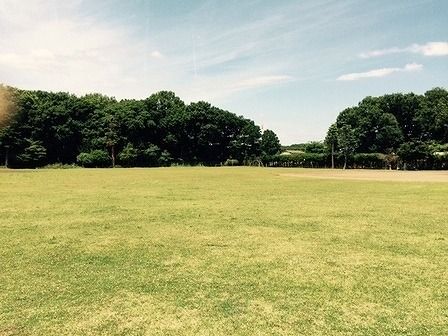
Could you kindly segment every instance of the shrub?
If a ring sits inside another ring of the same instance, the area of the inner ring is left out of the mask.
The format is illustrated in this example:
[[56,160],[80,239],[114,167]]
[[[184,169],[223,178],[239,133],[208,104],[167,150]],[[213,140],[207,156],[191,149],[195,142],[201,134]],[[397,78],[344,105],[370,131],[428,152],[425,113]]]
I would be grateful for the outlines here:
[[161,154],[160,148],[156,145],[150,144],[143,152],[143,159],[145,166],[158,166],[159,164],[159,158]]
[[262,158],[263,165],[274,167],[297,167],[318,168],[322,168],[327,166],[328,155],[324,154],[314,153],[307,153],[300,152],[296,153],[290,153],[287,155],[282,155],[266,156]]
[[164,150],[161,154],[159,160],[160,165],[163,166],[170,166],[170,165],[173,160],[171,155],[168,151]]
[[388,165],[388,161],[387,160],[386,155],[385,155],[381,153],[357,153],[352,156],[354,157],[353,158],[354,168],[375,168],[379,169],[384,168]]
[[118,157],[119,162],[124,166],[127,167],[135,166],[138,158],[139,153],[137,149],[134,148],[132,144],[129,143],[119,154]]
[[17,159],[20,165],[24,167],[36,167],[44,165],[47,153],[46,149],[40,141],[35,141],[30,139],[26,139],[27,145],[28,145],[24,150],[24,152],[18,155]]
[[86,153],[85,152],[81,153],[77,156],[77,161],[81,166],[86,167],[106,167],[110,166],[110,158],[107,152],[103,150],[93,150],[93,151]]

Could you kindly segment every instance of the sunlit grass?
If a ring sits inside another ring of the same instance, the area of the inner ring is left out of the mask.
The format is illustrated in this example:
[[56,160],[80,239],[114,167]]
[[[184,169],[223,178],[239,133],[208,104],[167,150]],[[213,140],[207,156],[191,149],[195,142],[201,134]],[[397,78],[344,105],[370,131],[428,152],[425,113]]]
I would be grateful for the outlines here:
[[293,169],[232,168],[166,168],[146,169],[0,171],[0,335],[275,335],[448,335],[448,183],[379,181],[316,178],[316,174],[331,176],[332,172]]

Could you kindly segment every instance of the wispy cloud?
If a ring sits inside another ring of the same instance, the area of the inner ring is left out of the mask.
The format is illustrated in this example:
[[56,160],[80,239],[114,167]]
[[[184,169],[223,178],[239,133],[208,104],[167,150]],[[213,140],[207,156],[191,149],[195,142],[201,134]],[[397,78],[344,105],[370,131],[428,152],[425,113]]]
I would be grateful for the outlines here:
[[376,69],[365,72],[345,74],[337,78],[337,80],[342,81],[354,81],[367,78],[379,78],[388,76],[398,72],[411,72],[420,71],[423,67],[423,65],[415,63],[411,63],[406,65],[402,68],[386,68]]
[[296,80],[294,77],[288,75],[274,74],[258,74],[257,72],[250,74],[242,74],[237,76],[232,73],[228,74],[223,74],[216,78],[210,79],[209,77],[199,76],[192,81],[190,86],[179,88],[179,94],[183,97],[187,97],[191,101],[203,100],[205,99],[211,101],[221,101],[232,95],[251,90],[264,89],[286,84]]
[[[30,0],[26,3],[13,0],[0,0],[5,5],[0,7],[0,37],[0,65],[2,79],[10,84],[27,88],[37,88],[69,91],[81,94],[96,91],[122,98],[127,97],[143,97],[153,92],[166,89],[176,91],[185,100],[207,99],[213,102],[228,98],[234,93],[291,82],[293,77],[303,77],[303,72],[312,72],[312,66],[321,65],[309,49],[302,55],[303,49],[297,50],[297,40],[306,43],[313,33],[326,31],[335,21],[341,20],[350,8],[349,2],[330,3],[326,0],[297,2],[288,2],[273,6],[256,6],[256,1],[243,2],[237,6],[221,6],[212,1],[202,1],[202,6],[192,6],[174,25],[162,22],[149,2],[140,8],[146,8],[147,15],[136,14],[131,25],[127,19],[107,19],[113,12],[113,5],[102,5],[101,11],[91,9],[92,2],[80,0],[65,2],[54,0]],[[239,13],[256,10],[259,14],[249,20]],[[227,15],[213,15],[217,8],[226,10]],[[137,5],[121,5],[134,10]],[[297,25],[299,15],[301,24]]]
[[29,70],[48,69],[57,66],[57,61],[55,56],[52,52],[47,49],[37,49],[24,52],[12,52],[0,53],[0,65],[6,67],[10,67],[19,70]]
[[[290,81],[290,65],[283,59],[274,62],[276,54],[287,55],[280,50],[284,44],[279,45],[274,42],[295,27],[289,25],[288,11],[281,8],[276,13],[223,30],[220,22],[204,27],[202,18],[207,16],[208,10],[201,8],[188,14],[185,20],[196,24],[183,24],[183,28],[167,28],[142,35],[137,33],[140,26],[133,26],[126,23],[104,21],[92,12],[81,11],[86,4],[80,0],[68,3],[51,0],[30,0],[27,4],[11,0],[0,0],[5,5],[0,7],[0,35],[5,37],[0,40],[0,64],[3,80],[9,84],[21,87],[71,91],[80,94],[95,91],[119,97],[142,97],[156,91],[165,89],[177,91],[187,101],[228,96],[236,92],[258,88]],[[266,74],[266,62],[270,71]],[[28,23],[33,20],[32,28]],[[196,22],[202,22],[197,27]]]
[[242,90],[261,87],[275,85],[289,82],[293,80],[293,77],[286,75],[272,75],[270,76],[261,76],[250,78],[244,79],[237,82],[230,86],[230,89],[235,90]]
[[[20,88],[70,91],[79,94],[99,92],[119,98],[142,98],[160,90],[173,90],[186,102],[206,100],[257,120],[263,112],[271,117],[265,125],[270,128],[289,129],[287,137],[294,140],[296,136],[312,137],[307,132],[317,125],[331,123],[329,111],[335,111],[335,103],[329,99],[318,101],[324,90],[332,90],[325,81],[343,74],[338,80],[353,80],[386,76],[421,69],[419,64],[398,68],[376,66],[346,70],[347,55],[356,55],[361,44],[364,58],[379,57],[383,55],[405,53],[412,55],[442,56],[448,54],[447,42],[433,42],[410,45],[400,45],[409,32],[400,21],[391,22],[391,17],[416,18],[422,13],[421,21],[432,23],[418,26],[422,36],[442,36],[446,29],[442,0],[430,2],[442,9],[426,12],[427,1],[415,0],[396,2],[390,1],[379,7],[370,1],[340,0],[290,0],[271,2],[257,0],[237,1],[200,0],[188,2],[158,1],[16,0],[0,0],[0,81]],[[442,65],[430,66],[428,61],[428,76],[420,83],[407,83],[404,77],[399,88],[421,90],[432,86],[434,82],[447,86]],[[352,90],[333,96],[341,108],[351,102]],[[290,128],[291,117],[303,110],[301,126]],[[383,46],[392,48],[369,51],[370,45],[382,41]],[[283,92],[282,111],[277,113],[279,86]],[[389,26],[393,34],[385,34],[375,28],[384,24]],[[381,80],[375,92],[386,90]],[[353,71],[363,71],[376,68],[364,73],[348,74]],[[319,122],[311,121],[312,117],[321,118]],[[279,119],[284,120],[284,124],[274,124]]]
[[383,56],[391,54],[404,53],[409,53],[420,54],[426,56],[448,56],[448,42],[429,42],[423,45],[419,44],[414,44],[404,48],[395,47],[391,48],[370,51],[359,54],[360,58],[370,58]]
[[[132,60],[134,56],[140,54],[138,44],[127,27],[120,25],[111,25],[89,16],[79,14],[80,1],[64,2],[53,0],[44,1],[38,0],[25,2],[2,0],[2,5],[0,9],[0,22],[7,23],[0,26],[0,67],[2,71],[2,80],[12,85],[33,89],[61,90],[74,92],[80,94],[97,91],[109,94],[117,92],[118,83],[130,76],[129,69],[123,66],[127,60]],[[123,44],[128,47],[122,49]]]

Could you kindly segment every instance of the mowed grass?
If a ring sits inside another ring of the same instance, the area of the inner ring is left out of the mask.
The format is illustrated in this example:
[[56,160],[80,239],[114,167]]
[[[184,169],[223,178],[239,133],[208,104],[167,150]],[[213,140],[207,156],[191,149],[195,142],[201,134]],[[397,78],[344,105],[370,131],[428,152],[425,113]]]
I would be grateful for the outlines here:
[[[373,172],[374,180],[360,179],[357,172],[335,172],[323,170],[242,168],[163,168],[159,169],[137,169],[0,171],[0,335],[448,335],[448,182],[447,174],[441,173],[439,182],[423,178],[427,173],[413,173],[419,182],[390,178],[394,172]],[[376,175],[388,174],[384,181]]]

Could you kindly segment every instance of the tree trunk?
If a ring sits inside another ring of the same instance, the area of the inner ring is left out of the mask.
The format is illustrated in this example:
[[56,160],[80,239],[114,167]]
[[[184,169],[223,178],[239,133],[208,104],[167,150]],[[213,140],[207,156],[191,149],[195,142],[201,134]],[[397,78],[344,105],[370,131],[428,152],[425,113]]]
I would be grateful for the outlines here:
[[111,150],[112,167],[113,169],[115,166],[115,145],[112,145]]
[[331,168],[334,169],[334,143],[332,143],[331,150]]
[[343,169],[345,170],[347,166],[347,154],[345,154],[344,157],[344,164]]
[[9,147],[6,147],[5,154],[5,161],[4,163],[6,168],[8,168],[9,162]]

